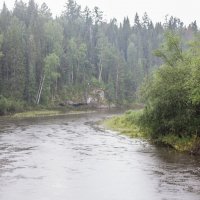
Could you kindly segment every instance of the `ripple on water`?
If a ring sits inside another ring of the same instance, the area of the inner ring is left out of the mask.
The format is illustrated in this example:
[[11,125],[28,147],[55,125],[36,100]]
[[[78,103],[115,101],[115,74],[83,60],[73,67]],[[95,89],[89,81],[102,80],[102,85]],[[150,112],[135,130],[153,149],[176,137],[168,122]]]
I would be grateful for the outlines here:
[[138,139],[131,139],[126,136],[120,135],[112,131],[108,131],[95,123],[106,115],[105,114],[93,114],[86,115],[66,117],[51,119],[51,118],[32,121],[13,122],[10,124],[0,125],[3,129],[0,135],[0,200],[26,200],[28,196],[28,200],[60,200],[64,199],[75,200],[141,200],[200,200],[200,159],[177,153],[168,149],[164,149],[150,144],[147,141]]

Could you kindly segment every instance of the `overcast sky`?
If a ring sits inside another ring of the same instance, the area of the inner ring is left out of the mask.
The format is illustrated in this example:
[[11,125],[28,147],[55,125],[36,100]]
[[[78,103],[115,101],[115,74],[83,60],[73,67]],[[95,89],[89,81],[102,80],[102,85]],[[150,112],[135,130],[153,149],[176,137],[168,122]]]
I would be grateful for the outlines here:
[[[187,25],[195,19],[200,26],[200,0],[164,0],[166,1],[160,0],[77,0],[76,2],[83,7],[87,6],[92,9],[94,6],[98,6],[104,13],[104,17],[108,20],[115,17],[118,21],[122,21],[124,16],[129,16],[131,22],[133,22],[134,16],[137,11],[141,17],[145,11],[146,11],[151,19],[155,22],[164,21],[166,15],[172,15],[181,19]],[[52,12],[54,16],[57,15],[59,16],[63,10],[64,6],[67,1],[65,0],[35,0],[41,6],[42,2],[46,2]],[[7,6],[12,10],[15,0],[0,0],[0,5],[1,9],[4,1],[5,1]],[[24,0],[24,2],[28,2],[28,0]]]

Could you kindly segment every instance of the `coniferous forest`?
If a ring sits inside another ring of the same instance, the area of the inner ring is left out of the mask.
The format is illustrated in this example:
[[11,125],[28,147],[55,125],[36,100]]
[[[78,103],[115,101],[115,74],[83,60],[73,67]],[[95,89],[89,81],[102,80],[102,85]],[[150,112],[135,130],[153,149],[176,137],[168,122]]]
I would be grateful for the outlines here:
[[170,31],[175,33],[180,36],[185,43],[181,45],[183,49],[187,49],[187,41],[190,41],[198,32],[196,21],[186,26],[181,20],[175,17],[166,17],[164,23],[153,23],[146,12],[143,16],[139,16],[136,12],[134,20],[125,17],[122,23],[113,18],[107,23],[103,17],[103,12],[97,7],[91,10],[88,8],[82,8],[73,0],[68,0],[63,12],[57,17],[52,17],[51,11],[44,2],[40,7],[32,0],[27,5],[22,1],[16,1],[13,10],[9,10],[5,3],[0,12],[0,107],[1,113],[4,113],[8,106],[10,110],[16,110],[25,105],[43,104],[44,105],[53,104],[70,99],[77,99],[84,98],[85,91],[90,87],[97,87],[101,88],[105,91],[106,99],[110,102],[121,104],[132,102],[136,100],[137,96],[137,91],[144,79],[148,79],[152,72],[157,69],[163,62],[162,55],[155,56],[155,52],[163,43],[165,33]]

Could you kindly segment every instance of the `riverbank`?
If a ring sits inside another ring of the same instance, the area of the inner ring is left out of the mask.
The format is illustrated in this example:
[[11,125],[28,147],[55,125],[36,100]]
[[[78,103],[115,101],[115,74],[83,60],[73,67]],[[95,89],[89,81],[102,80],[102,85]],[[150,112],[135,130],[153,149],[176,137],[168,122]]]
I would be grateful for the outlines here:
[[102,122],[103,126],[107,128],[118,132],[126,135],[133,138],[141,138],[149,140],[153,143],[161,145],[160,144],[165,146],[170,147],[180,152],[185,152],[193,154],[197,154],[200,155],[200,137],[196,136],[197,135],[181,137],[173,134],[164,135],[160,135],[160,136],[156,138],[152,138],[151,134],[149,132],[138,125],[138,120],[141,114],[142,114],[142,110],[136,110],[134,111],[127,111],[125,114],[117,116],[107,119]]
[[25,106],[22,108],[18,110],[10,110],[3,113],[0,112],[0,118],[29,118],[40,117],[57,116],[75,114],[79,114],[95,112],[98,110],[102,110],[119,109],[124,111],[125,110],[129,108],[134,109],[139,109],[143,108],[143,104],[135,103],[128,105],[119,105],[117,106],[113,104],[113,105],[98,104],[96,105],[91,104],[87,105],[88,104],[80,105],[75,104],[71,105],[65,105],[53,106],[55,105],[44,106],[40,105],[36,106]]
[[145,133],[145,132],[141,130],[141,129],[135,122],[135,121],[142,111],[140,110],[135,110],[134,112],[130,111],[128,111],[124,114],[117,116],[112,117],[107,119],[102,122],[102,125],[106,128],[111,129],[115,131],[119,132],[128,136],[132,138],[138,138],[136,137],[142,138],[146,138],[147,140],[148,136]]
[[29,111],[19,112],[11,114],[0,116],[0,118],[13,119],[19,119],[30,118],[45,117],[62,116],[69,115],[82,114],[87,113],[91,113],[95,112],[95,110],[81,109],[62,109],[58,108],[50,109],[45,108],[41,109],[37,108],[38,109],[33,109]]

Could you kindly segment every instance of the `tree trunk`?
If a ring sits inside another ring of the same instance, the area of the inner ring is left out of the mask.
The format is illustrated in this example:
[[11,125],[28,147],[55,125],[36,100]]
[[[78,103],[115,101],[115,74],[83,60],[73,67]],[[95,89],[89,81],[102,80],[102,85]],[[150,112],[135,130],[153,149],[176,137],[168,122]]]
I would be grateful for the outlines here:
[[103,67],[102,66],[101,60],[100,58],[99,69],[99,76],[98,79],[100,83],[102,80],[102,71]]
[[38,92],[36,102],[37,106],[39,104],[42,91],[45,78],[45,74],[41,79],[41,82],[40,83]]
[[118,95],[119,83],[119,66],[117,63],[117,67],[116,78],[116,83],[115,87],[116,87],[115,91],[115,95],[116,101],[118,99]]

